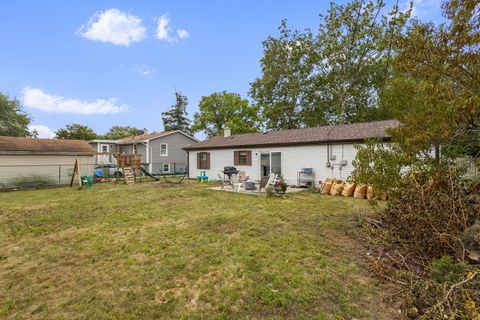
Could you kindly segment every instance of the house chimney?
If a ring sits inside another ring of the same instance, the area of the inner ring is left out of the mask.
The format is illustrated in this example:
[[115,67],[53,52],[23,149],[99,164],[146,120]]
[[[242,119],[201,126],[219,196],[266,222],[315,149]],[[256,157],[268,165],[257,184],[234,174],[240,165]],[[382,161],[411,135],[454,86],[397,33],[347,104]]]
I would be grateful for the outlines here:
[[231,129],[229,127],[225,127],[224,130],[224,137],[230,137],[231,135]]

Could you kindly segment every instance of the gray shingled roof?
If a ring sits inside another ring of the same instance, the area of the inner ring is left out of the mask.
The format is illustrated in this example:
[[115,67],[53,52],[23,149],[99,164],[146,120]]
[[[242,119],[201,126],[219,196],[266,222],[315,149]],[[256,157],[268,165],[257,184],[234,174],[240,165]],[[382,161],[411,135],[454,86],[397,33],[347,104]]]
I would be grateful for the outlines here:
[[235,135],[229,137],[217,136],[204,141],[189,145],[184,149],[188,150],[209,149],[247,147],[266,146],[273,145],[277,146],[284,145],[300,145],[317,144],[339,142],[358,142],[374,138],[389,139],[390,135],[387,133],[387,129],[397,127],[399,122],[395,120],[380,121],[319,127],[298,129],[275,131],[269,131],[265,133],[254,133]]
[[196,138],[189,135],[179,130],[174,130],[176,131],[167,131],[155,133],[139,135],[137,136],[130,136],[123,138],[120,139],[115,142],[118,144],[130,144],[134,143],[143,142],[144,141],[166,136],[176,133],[181,133],[188,137],[192,138],[193,140],[197,140]]
[[87,141],[79,140],[42,139],[18,137],[0,136],[0,152],[41,153],[53,153],[86,154],[93,155],[94,151]]

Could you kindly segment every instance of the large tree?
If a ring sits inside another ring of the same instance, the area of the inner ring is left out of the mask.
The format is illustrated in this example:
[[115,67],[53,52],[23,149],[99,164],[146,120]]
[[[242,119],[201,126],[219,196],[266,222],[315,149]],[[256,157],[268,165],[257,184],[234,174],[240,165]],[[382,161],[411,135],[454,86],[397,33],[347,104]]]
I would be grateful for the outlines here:
[[117,126],[113,126],[105,133],[104,137],[105,139],[116,140],[126,137],[136,135],[138,130],[136,127],[128,126],[121,126],[115,125]]
[[315,126],[331,123],[349,123],[387,118],[391,116],[379,108],[378,94],[390,72],[387,62],[392,54],[391,40],[393,34],[401,33],[409,13],[400,12],[396,6],[386,15],[381,14],[385,3],[381,0],[368,1],[354,0],[342,5],[333,4],[326,15],[320,15],[320,24],[318,33],[315,37],[309,29],[302,32],[289,30],[285,21],[281,22],[279,38],[269,37],[264,43],[264,56],[261,61],[262,75],[251,84],[250,95],[260,107],[269,128],[284,129]]
[[204,131],[208,137],[211,137],[222,134],[225,127],[230,127],[232,134],[239,134],[259,131],[260,127],[260,120],[257,106],[249,104],[248,100],[243,98],[238,94],[224,91],[214,93],[208,96],[203,96],[200,101],[199,106],[199,112],[195,113],[193,131]]
[[193,134],[190,124],[192,122],[188,118],[188,114],[186,110],[188,103],[188,98],[180,93],[176,91],[175,94],[175,104],[171,106],[169,110],[165,112],[162,112],[162,117],[164,129],[166,131],[172,131],[179,130],[191,135]]
[[451,0],[443,5],[444,15],[448,22],[439,26],[414,20],[408,29],[406,34],[397,38],[395,44],[398,53],[394,60],[396,75],[388,84],[383,94],[383,103],[403,123],[398,129],[393,131],[394,137],[410,151],[423,153],[426,157],[432,148],[441,148],[445,152],[454,151],[453,157],[457,152],[480,156],[480,148],[480,2],[473,0]]
[[[251,83],[250,95],[259,107],[268,128],[279,129],[289,129],[301,127],[305,124],[305,118],[304,110],[316,103],[316,96],[314,92],[312,75],[314,71],[314,64],[312,52],[313,48],[313,37],[310,31],[302,32],[289,30],[285,19],[279,28],[280,34],[279,38],[269,37],[263,42],[264,50],[264,56],[261,60],[262,76]],[[322,122],[323,115],[319,114],[315,116],[318,122]]]
[[0,136],[14,136],[21,137],[30,136],[31,134],[29,131],[28,126],[31,121],[31,117],[22,110],[21,106],[19,101],[15,98],[11,99],[6,95],[0,93]]
[[428,176],[432,174],[438,175],[446,161],[440,161],[440,150],[444,159],[466,156],[480,158],[480,3],[475,0],[452,0],[443,4],[444,14],[447,22],[438,26],[413,19],[405,34],[394,38],[393,45],[397,53],[392,61],[395,76],[389,79],[381,95],[381,102],[400,122],[400,126],[390,131],[393,137],[394,147],[387,150],[381,147],[369,146],[360,149],[357,158],[355,175],[359,180],[378,185],[380,181],[385,187],[399,179],[382,180],[386,173],[376,169],[376,164],[385,162],[387,158],[416,175]]
[[68,125],[64,128],[60,129],[55,132],[57,139],[70,139],[87,140],[91,140],[95,139],[99,137],[94,131],[93,129],[87,126],[79,124],[74,123]]

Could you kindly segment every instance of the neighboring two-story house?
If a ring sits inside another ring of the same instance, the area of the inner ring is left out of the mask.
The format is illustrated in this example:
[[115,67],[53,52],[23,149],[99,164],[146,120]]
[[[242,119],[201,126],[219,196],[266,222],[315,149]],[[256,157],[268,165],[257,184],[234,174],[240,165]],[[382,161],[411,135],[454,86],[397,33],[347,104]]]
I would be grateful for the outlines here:
[[[93,140],[89,142],[95,150],[100,153],[104,152],[113,153],[138,154],[141,155],[141,160],[142,164],[147,171],[153,174],[171,174],[183,172],[187,167],[188,162],[187,158],[187,154],[183,148],[193,143],[198,142],[196,138],[178,130],[179,131],[169,131],[128,137],[118,140]],[[115,160],[113,156],[101,154],[97,156],[97,163],[114,163]]]

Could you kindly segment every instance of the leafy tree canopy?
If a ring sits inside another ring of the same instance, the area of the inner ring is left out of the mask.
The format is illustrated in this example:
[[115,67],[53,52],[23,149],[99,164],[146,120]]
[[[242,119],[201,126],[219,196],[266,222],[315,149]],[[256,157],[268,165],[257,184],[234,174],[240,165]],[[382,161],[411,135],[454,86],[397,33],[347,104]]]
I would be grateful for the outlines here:
[[259,131],[260,127],[260,120],[258,107],[254,105],[250,105],[248,100],[243,98],[238,94],[224,91],[214,93],[208,96],[202,97],[199,104],[199,112],[195,113],[193,131],[204,131],[208,137],[211,137],[223,134],[223,127],[230,127],[232,134],[239,134]]
[[20,103],[17,99],[11,99],[6,95],[0,93],[0,136],[12,136],[21,137],[30,136],[31,134],[29,131],[28,126],[31,121],[31,117],[22,110]]
[[128,126],[121,126],[115,125],[117,126],[113,126],[105,133],[104,137],[105,139],[116,140],[130,136],[132,136],[136,135],[138,130],[136,127]]
[[395,74],[384,90],[382,102],[402,124],[398,129],[393,131],[394,138],[404,146],[405,152],[421,152],[426,156],[433,147],[442,148],[445,156],[452,150],[451,157],[463,153],[478,156],[480,151],[480,19],[480,2],[473,0],[452,0],[443,4],[444,15],[450,22],[438,26],[414,20],[404,36],[397,36],[395,45],[398,53],[394,60]]
[[175,104],[171,106],[169,110],[165,112],[162,112],[162,117],[164,129],[166,131],[172,131],[179,130],[190,135],[194,135],[193,134],[190,123],[191,121],[187,118],[188,114],[186,110],[188,103],[188,98],[184,95],[179,92],[175,92],[175,96],[176,100]]
[[315,37],[309,29],[303,32],[290,30],[285,19],[281,24],[279,38],[271,37],[264,41],[264,56],[261,60],[262,76],[254,81],[251,85],[250,95],[259,106],[268,128],[287,129],[328,124],[358,122],[390,118],[390,114],[380,108],[378,94],[391,72],[386,63],[392,54],[392,35],[401,33],[410,12],[401,13],[396,6],[386,15],[380,15],[385,3],[381,0],[370,1],[354,0],[348,3],[340,5],[332,3],[327,15],[320,15],[319,31]]
[[[452,0],[443,4],[444,15],[448,22],[439,26],[414,20],[408,27],[405,34],[395,34],[393,45],[397,53],[392,60],[394,73],[380,94],[382,107],[386,109],[400,121],[400,126],[390,131],[395,145],[387,150],[380,147],[359,147],[357,158],[355,176],[361,181],[378,185],[387,175],[376,167],[375,163],[382,163],[387,159],[398,164],[390,167],[404,167],[403,177],[423,175],[426,179],[437,179],[436,175],[444,171],[445,161],[440,162],[440,150],[444,159],[468,156],[479,158],[480,154],[480,5],[477,0]],[[388,182],[382,181],[384,187]],[[391,178],[391,183],[397,183]]]
[[87,140],[91,140],[99,138],[92,128],[79,124],[74,123],[68,125],[64,128],[60,129],[55,132],[57,139],[70,139]]

